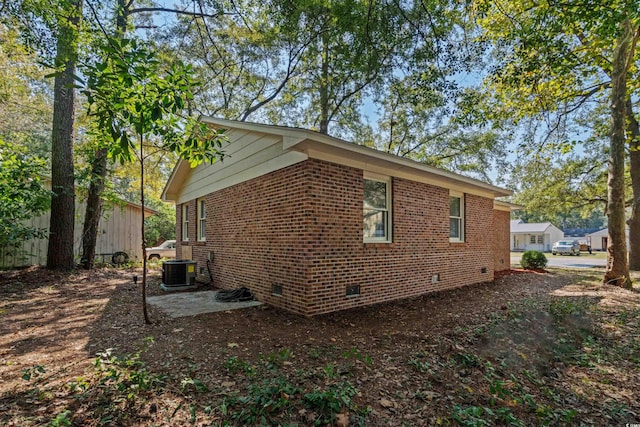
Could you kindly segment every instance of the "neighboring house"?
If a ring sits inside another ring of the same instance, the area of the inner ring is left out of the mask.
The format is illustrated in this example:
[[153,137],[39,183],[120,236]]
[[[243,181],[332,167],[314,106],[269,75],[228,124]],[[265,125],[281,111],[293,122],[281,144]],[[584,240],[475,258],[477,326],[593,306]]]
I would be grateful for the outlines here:
[[209,282],[206,264],[210,260],[214,286],[226,289],[249,287],[260,301],[308,316],[377,303],[493,280],[494,272],[509,269],[509,220],[511,205],[494,199],[510,195],[510,191],[483,182],[308,130],[206,118],[200,119],[217,129],[225,129],[230,142],[223,147],[225,159],[212,165],[204,164],[192,169],[185,160],[177,164],[163,192],[163,200],[176,202],[177,224],[177,257],[197,260],[197,280]]
[[564,232],[549,222],[541,223],[525,223],[522,219],[510,221],[511,251],[519,251],[534,250],[546,252],[550,252],[552,247],[553,243],[564,238]]
[[[609,238],[608,231],[608,227],[603,229],[586,235],[587,244],[590,244],[593,250],[603,251],[607,249],[608,239]],[[629,230],[627,227],[626,232],[626,243],[628,249],[629,247]]]
[[[141,205],[122,201],[112,206],[106,206],[100,223],[96,247],[96,262],[111,262],[112,255],[116,252],[125,252],[131,260],[142,260],[141,220]],[[33,239],[24,242],[17,248],[0,247],[0,268],[9,268],[36,265],[46,265],[48,243],[48,239]],[[76,204],[74,235],[74,252],[78,263],[82,252],[82,234],[86,203],[77,199]],[[34,227],[48,229],[50,220],[50,211],[47,212],[26,222]],[[145,218],[156,212],[147,208],[145,212]],[[50,179],[45,183],[50,189]]]

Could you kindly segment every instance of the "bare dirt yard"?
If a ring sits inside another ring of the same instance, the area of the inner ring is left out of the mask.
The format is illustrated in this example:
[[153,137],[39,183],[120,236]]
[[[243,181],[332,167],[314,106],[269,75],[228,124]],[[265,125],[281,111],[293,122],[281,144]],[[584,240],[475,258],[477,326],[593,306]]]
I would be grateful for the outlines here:
[[[304,318],[266,306],[173,319],[150,307],[151,325],[144,325],[140,304],[140,287],[131,280],[137,269],[102,269],[64,274],[35,268],[0,273],[0,425],[13,426],[192,426],[280,426],[563,425],[621,425],[640,422],[640,293],[599,284],[601,272],[594,270],[554,270],[547,272],[509,274],[490,283],[314,318]],[[161,294],[157,270],[150,279],[149,294]]]

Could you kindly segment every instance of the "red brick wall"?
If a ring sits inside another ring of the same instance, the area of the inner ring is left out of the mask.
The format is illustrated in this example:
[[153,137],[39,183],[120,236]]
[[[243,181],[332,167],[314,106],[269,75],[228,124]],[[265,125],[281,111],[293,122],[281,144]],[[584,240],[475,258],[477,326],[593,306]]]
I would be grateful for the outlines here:
[[[307,314],[312,315],[351,307],[418,295],[428,292],[493,280],[493,233],[486,233],[493,228],[493,200],[469,195],[465,195],[465,243],[449,243],[449,190],[416,182],[395,178],[392,182],[393,243],[363,244],[362,227],[363,171],[325,162],[309,161],[310,167],[318,178],[312,181],[313,209],[318,219],[313,230],[317,243],[313,247],[309,285],[311,300]],[[347,285],[360,285],[360,296],[345,297]],[[432,283],[433,274],[440,274],[440,282]],[[481,273],[482,266],[487,268],[487,273]]]
[[[223,288],[250,287],[261,301],[306,315],[313,315],[492,280],[495,263],[493,251],[497,244],[492,199],[465,194],[465,243],[449,243],[449,190],[434,186],[396,178],[392,182],[392,243],[363,244],[362,218],[363,170],[316,160],[309,160],[217,192],[207,196],[207,242],[195,242],[195,201],[190,202],[190,243],[199,268],[204,267],[209,251],[214,251],[214,285]],[[360,285],[360,296],[346,296],[346,287]],[[272,296],[271,287],[274,283],[283,286],[283,296]],[[177,234],[181,231],[181,206],[177,206]],[[506,220],[506,249],[508,254],[508,214]],[[431,283],[434,274],[440,274],[440,282]],[[197,279],[208,281],[206,272]]]
[[[196,218],[195,201],[190,202],[190,242],[198,274],[198,281],[210,282],[206,266],[209,252],[213,252],[212,271],[214,279],[214,286],[227,289],[235,289],[244,286],[250,288],[260,301],[303,314],[307,312],[306,277],[308,258],[308,245],[302,237],[307,231],[311,216],[309,212],[307,167],[304,162],[243,183],[209,194],[206,198],[206,242],[195,242],[195,224]],[[271,289],[273,284],[283,285],[283,296],[272,296]],[[177,205],[177,233],[181,228],[181,207]]]
[[495,240],[493,249],[494,257],[494,271],[501,271],[510,269],[510,212],[504,211],[494,210],[494,232]]

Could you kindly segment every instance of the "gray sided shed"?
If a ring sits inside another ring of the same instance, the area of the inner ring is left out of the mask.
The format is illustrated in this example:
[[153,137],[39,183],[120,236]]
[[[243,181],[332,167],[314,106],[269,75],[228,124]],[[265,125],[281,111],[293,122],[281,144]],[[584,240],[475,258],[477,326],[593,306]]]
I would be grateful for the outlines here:
[[[130,202],[122,201],[105,207],[99,226],[96,248],[96,262],[110,261],[113,253],[121,251],[127,253],[131,260],[142,260],[141,215],[141,206]],[[24,242],[16,248],[0,247],[0,268],[12,268],[46,264],[48,243],[48,239],[32,239]],[[76,206],[74,236],[74,253],[78,262],[82,252],[82,234],[86,203],[76,199]],[[43,214],[28,221],[29,225],[39,228],[48,229],[50,220],[50,210]],[[145,212],[145,218],[156,212],[147,208]],[[50,180],[48,184],[50,188]]]

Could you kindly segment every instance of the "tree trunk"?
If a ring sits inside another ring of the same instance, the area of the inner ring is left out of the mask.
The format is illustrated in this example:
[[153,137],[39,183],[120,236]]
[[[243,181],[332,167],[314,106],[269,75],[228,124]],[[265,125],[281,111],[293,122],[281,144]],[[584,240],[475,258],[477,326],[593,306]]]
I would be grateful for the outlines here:
[[640,271],[640,127],[633,111],[633,106],[630,98],[627,98],[626,106],[627,124],[628,136],[630,140],[630,173],[633,196],[631,208],[631,215],[628,221],[629,231],[629,270]]
[[96,247],[99,223],[102,215],[102,195],[104,188],[107,169],[107,149],[103,148],[96,151],[91,163],[91,171],[90,175],[91,179],[86,204],[86,209],[83,228],[82,241],[82,247],[83,251],[81,259],[82,267],[86,269],[92,269],[94,265],[94,261],[96,253],[95,249]]
[[607,249],[608,253],[607,264],[603,280],[604,283],[625,287],[631,287],[627,256],[626,243],[624,168],[625,164],[625,139],[627,59],[632,37],[630,21],[627,19],[621,23],[622,31],[616,41],[613,57],[612,68],[610,155],[608,171],[608,201],[607,208],[609,239]]
[[321,55],[322,59],[321,70],[320,93],[320,127],[319,132],[323,134],[328,134],[329,116],[329,56],[328,37],[325,32],[322,36],[322,50]]
[[78,28],[82,13],[82,0],[69,0],[68,18],[61,18],[57,38],[56,66],[59,72],[55,77],[54,88],[54,107],[52,129],[52,166],[51,173],[53,197],[52,196],[47,259],[47,267],[51,269],[72,269],[74,265],[74,231],[75,209],[74,166],[73,158],[75,99],[74,79],[76,67],[77,53]]
[[142,248],[143,260],[142,294],[143,316],[146,324],[151,324],[148,314],[146,296],[147,263],[146,245],[145,238],[145,208],[144,185],[144,167],[143,144],[143,139],[141,135],[140,140],[140,180],[141,214],[142,218],[141,225]]

